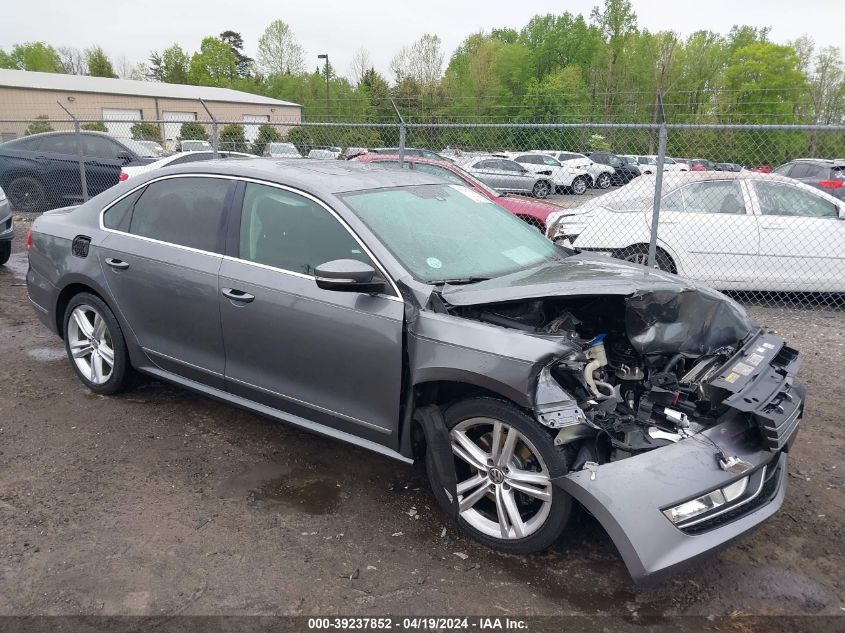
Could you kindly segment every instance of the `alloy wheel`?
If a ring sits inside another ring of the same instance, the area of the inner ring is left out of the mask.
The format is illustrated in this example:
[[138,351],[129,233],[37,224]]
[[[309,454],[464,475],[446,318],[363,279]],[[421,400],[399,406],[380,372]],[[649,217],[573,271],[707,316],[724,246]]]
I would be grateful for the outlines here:
[[580,195],[586,191],[587,187],[586,181],[580,177],[574,181],[572,185],[572,189],[575,194]]
[[83,376],[95,385],[105,384],[111,378],[114,368],[114,346],[111,335],[105,321],[100,313],[90,305],[82,304],[72,310],[68,324],[68,345],[72,359]]
[[599,175],[597,180],[597,184],[600,189],[605,189],[609,187],[611,183],[610,177],[607,173],[603,173]]
[[538,198],[544,198],[549,195],[550,191],[548,184],[542,181],[536,183],[534,187],[533,192],[534,196]]
[[553,491],[549,471],[538,450],[524,435],[500,420],[477,417],[462,421],[450,431],[452,449],[455,459],[459,515],[467,524],[486,535],[507,540],[523,539],[537,532],[544,525],[552,506]]

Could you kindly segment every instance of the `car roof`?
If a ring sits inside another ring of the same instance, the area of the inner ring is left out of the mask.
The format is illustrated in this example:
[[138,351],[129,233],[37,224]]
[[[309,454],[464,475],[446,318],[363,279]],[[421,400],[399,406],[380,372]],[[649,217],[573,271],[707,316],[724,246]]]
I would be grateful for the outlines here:
[[809,158],[797,158],[788,162],[808,162],[834,166],[840,166],[845,165],[845,159],[831,159]]
[[406,170],[388,170],[363,162],[352,161],[255,158],[234,161],[214,160],[169,167],[152,173],[158,177],[170,173],[216,174],[252,178],[285,185],[317,193],[339,193],[372,189],[425,184],[443,184],[444,180],[434,175]]

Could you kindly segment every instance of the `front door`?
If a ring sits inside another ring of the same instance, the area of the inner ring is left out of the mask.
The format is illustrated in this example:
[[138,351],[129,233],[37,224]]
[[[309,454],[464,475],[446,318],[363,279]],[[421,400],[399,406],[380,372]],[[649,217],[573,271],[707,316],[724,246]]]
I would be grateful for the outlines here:
[[104,225],[110,232],[98,251],[109,290],[116,300],[115,304],[148,357],[160,368],[223,389],[224,358],[218,299],[218,272],[222,259],[227,201],[233,180],[203,177],[175,177],[154,182],[110,207],[104,215]]
[[318,288],[314,279],[315,266],[335,259],[359,259],[376,267],[361,244],[327,207],[308,195],[269,185],[246,183],[238,239],[221,266],[219,304],[226,355],[226,387],[233,393],[306,419],[388,445],[395,444],[398,425],[402,379],[402,357],[403,303],[398,297],[333,291]]

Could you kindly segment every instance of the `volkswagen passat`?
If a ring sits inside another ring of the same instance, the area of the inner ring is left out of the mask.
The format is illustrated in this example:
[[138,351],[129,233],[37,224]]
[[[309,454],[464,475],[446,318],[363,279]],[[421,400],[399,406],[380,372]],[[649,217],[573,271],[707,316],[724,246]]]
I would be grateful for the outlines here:
[[143,174],[78,206],[44,214],[32,224],[27,281],[31,300],[44,324],[64,339],[71,367],[90,390],[109,395],[124,387],[131,372],[140,371],[285,422],[407,462],[424,459],[435,497],[470,536],[498,550],[522,554],[544,549],[563,533],[574,501],[585,506],[607,530],[636,580],[663,572],[728,542],[771,516],[784,501],[787,455],[802,414],[804,391],[793,379],[799,363],[797,352],[749,322],[740,306],[721,295],[661,271],[560,247],[474,191],[416,171],[392,171],[355,163],[246,160],[192,164]]

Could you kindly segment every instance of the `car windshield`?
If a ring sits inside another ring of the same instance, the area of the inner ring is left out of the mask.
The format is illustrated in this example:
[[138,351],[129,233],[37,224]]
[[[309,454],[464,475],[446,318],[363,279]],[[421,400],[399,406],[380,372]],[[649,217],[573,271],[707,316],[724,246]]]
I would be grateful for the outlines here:
[[119,138],[118,141],[140,157],[152,157],[156,158],[159,156],[152,149],[141,142],[133,139]]
[[564,257],[565,253],[536,230],[471,189],[457,185],[436,184],[409,186],[353,192],[341,195],[345,202],[369,227],[415,278],[427,283],[465,283],[481,279],[487,279],[526,269]]

